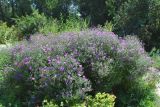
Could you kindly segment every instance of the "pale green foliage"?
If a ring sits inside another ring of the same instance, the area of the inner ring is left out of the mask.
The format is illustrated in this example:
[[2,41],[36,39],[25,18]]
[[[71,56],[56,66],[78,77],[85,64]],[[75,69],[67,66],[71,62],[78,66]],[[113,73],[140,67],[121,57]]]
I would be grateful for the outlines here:
[[[94,99],[92,96],[88,96],[86,97],[84,102],[82,103],[77,104],[79,103],[77,103],[72,106],[69,107],[114,107],[116,97],[113,95],[108,94],[104,93],[97,93]],[[43,102],[43,107],[65,107],[63,103],[62,101],[60,106],[59,106],[53,101],[47,102],[49,101],[45,100]]]
[[92,96],[88,96],[86,97],[84,102],[80,104],[76,104],[72,107],[114,107],[116,97],[113,95],[108,94],[104,93],[97,93],[95,97],[93,98]]
[[59,107],[57,104],[56,105],[54,101],[47,102],[49,101],[45,100],[43,102],[43,107]]
[[147,107],[145,106],[151,107],[155,107],[155,106],[154,102],[149,99],[145,99],[147,100],[141,101],[139,106],[142,107]]
[[87,20],[85,20],[75,16],[71,16],[71,14],[66,21],[67,22],[62,22],[61,24],[60,31],[65,31],[63,32],[68,31],[66,32],[71,31],[80,31],[85,29],[88,28],[88,24]]
[[106,22],[103,28],[104,28],[104,30],[112,32],[110,31],[113,31],[114,27],[115,26],[111,23],[113,22],[110,22],[106,21]]
[[114,103],[115,105],[114,101],[116,97],[113,95],[108,94],[104,93],[99,93],[97,94],[96,94],[95,98],[93,98],[90,96],[86,98],[86,105],[88,105],[88,107],[114,107]]
[[61,15],[61,19],[59,21],[55,19],[50,19],[47,21],[45,22],[47,23],[43,24],[45,25],[39,28],[39,32],[45,34],[45,35],[50,34],[54,34],[64,32],[71,32],[80,31],[85,29],[88,28],[88,21],[75,16],[71,16],[71,14],[65,22],[64,20]]
[[0,104],[0,107],[4,107],[4,106]]
[[6,23],[0,22],[0,44],[5,44],[10,43],[17,40],[17,36],[16,38],[17,34],[17,33],[14,27],[15,26],[9,27],[8,27]]
[[59,27],[59,25],[57,24],[59,24],[57,20],[53,19],[48,20],[45,24],[45,25],[40,28],[39,27],[39,32],[45,34],[46,35],[50,33],[54,34],[57,33],[58,33]]

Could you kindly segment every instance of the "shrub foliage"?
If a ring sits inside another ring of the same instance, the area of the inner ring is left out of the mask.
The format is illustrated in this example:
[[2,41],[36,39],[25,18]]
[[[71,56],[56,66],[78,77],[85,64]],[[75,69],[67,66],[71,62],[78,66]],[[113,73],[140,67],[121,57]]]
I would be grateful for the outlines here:
[[8,27],[6,23],[2,22],[0,22],[0,44],[5,44],[13,42],[18,40],[17,37],[17,33],[14,26],[10,27]]
[[[16,46],[11,50],[12,54],[12,64],[4,69],[3,75],[5,78],[4,82],[6,89],[4,91],[3,98],[11,98],[14,99],[12,102],[18,101],[21,103],[26,104],[26,102],[33,102],[28,104],[36,104],[41,102],[45,99],[54,99],[58,104],[62,101],[68,100],[68,102],[72,102],[76,100],[84,99],[86,94],[94,95],[99,92],[113,93],[117,97],[115,105],[118,106],[138,106],[144,98],[148,97],[149,101],[153,101],[154,96],[153,98],[152,94],[145,94],[146,92],[150,93],[151,88],[150,86],[154,87],[154,84],[150,85],[142,86],[141,83],[149,82],[149,76],[144,79],[145,74],[149,73],[149,69],[148,69],[151,65],[151,59],[144,50],[142,44],[136,37],[132,37],[128,36],[124,38],[120,38],[112,32],[106,32],[101,29],[91,29],[76,33],[72,32],[68,33],[63,33],[56,37],[50,36],[32,36],[30,42],[24,41]],[[145,90],[147,86],[149,90]],[[5,99],[5,101],[10,101],[7,99]]]

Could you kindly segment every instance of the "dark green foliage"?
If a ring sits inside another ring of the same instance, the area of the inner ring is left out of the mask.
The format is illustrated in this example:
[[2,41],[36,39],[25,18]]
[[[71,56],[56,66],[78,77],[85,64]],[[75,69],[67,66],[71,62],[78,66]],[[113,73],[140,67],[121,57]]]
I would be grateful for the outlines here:
[[151,58],[152,56],[153,62],[154,60],[153,67],[154,67],[158,69],[160,69],[160,50],[155,48],[154,47],[150,53]]
[[129,35],[127,34],[137,35],[141,38],[140,39],[144,41],[146,49],[150,51],[152,47],[156,47],[159,48],[159,42],[160,38],[159,34],[160,24],[159,25],[160,19],[159,14],[160,6],[160,2],[156,0],[129,0],[129,1],[124,3],[121,7],[114,19],[116,25],[115,27],[115,31],[122,36]]
[[22,37],[29,38],[30,35],[35,33],[38,32],[39,28],[43,26],[45,25],[43,24],[45,24],[47,20],[45,16],[43,15],[45,14],[39,14],[38,10],[33,10],[33,13],[30,15],[23,16],[15,19],[16,24],[16,28],[17,28],[19,35],[18,33],[19,39],[20,39],[24,38]]
[[78,0],[78,3],[80,8],[80,12],[82,15],[82,17],[86,18],[86,17],[90,18],[91,24],[91,25],[95,26],[94,25],[102,24],[106,21],[108,14],[107,16],[107,12],[105,2],[107,0],[91,0],[93,1],[87,0]]
[[61,14],[62,14],[65,19],[69,14],[69,6],[71,5],[71,1],[73,0],[34,0],[34,2],[36,5],[35,7],[41,12],[50,17],[59,18],[60,18]]
[[31,1],[33,0],[1,0],[0,3],[0,20],[8,22],[9,24],[13,24],[14,22],[15,21],[11,19],[14,18],[18,16],[20,17],[21,16],[28,15],[26,14],[31,14],[32,10],[31,7],[32,3]]
[[69,6],[71,5],[71,1],[73,0],[1,0],[0,3],[0,20],[8,22],[10,24],[14,24],[14,20],[12,20],[12,18],[16,18],[17,16],[19,17],[28,15],[32,14],[32,9],[33,7],[39,10],[41,12],[39,13],[44,13],[45,15],[49,17],[60,18],[60,16],[62,13],[65,18],[69,15]]
[[74,0],[78,2],[77,3],[79,7],[79,11],[81,14],[83,18],[89,18],[90,20],[90,25],[92,26],[96,26],[100,24],[100,25],[104,25],[104,24],[107,20],[109,21],[113,21],[113,17],[117,14],[117,12],[122,4],[127,1],[129,0]]

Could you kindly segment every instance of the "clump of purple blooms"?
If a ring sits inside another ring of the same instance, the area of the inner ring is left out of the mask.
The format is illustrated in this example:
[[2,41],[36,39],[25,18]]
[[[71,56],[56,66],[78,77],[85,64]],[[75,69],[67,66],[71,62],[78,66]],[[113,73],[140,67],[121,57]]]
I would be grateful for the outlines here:
[[[44,98],[45,97],[52,99],[53,98],[59,100],[65,99],[69,99],[76,96],[80,97],[80,98],[84,96],[86,92],[95,90],[93,92],[101,91],[105,91],[111,92],[113,87],[122,82],[126,81],[133,81],[147,72],[152,60],[147,56],[147,55],[143,48],[142,43],[135,37],[128,36],[124,38],[119,37],[112,32],[106,32],[101,29],[90,29],[85,31],[77,32],[63,33],[58,36],[46,36],[40,35],[36,36],[32,36],[30,42],[25,41],[19,44],[12,49],[12,58],[13,63],[12,67],[17,73],[12,74],[15,80],[12,81],[18,81],[19,76],[25,78],[28,83],[32,85],[33,89],[28,91],[28,94],[31,90],[35,95],[40,95]],[[20,80],[19,82],[14,82],[20,86]],[[17,75],[18,72],[21,75]],[[43,92],[43,94],[39,93]]]

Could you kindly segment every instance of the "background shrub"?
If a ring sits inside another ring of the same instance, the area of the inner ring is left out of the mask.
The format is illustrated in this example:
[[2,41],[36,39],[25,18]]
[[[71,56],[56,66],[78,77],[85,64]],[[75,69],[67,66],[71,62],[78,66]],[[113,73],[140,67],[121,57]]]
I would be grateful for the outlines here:
[[8,27],[6,23],[2,22],[0,22],[0,44],[4,44],[11,43],[18,40],[17,33],[17,32],[14,26],[10,27]]
[[73,32],[77,31],[81,31],[89,27],[89,25],[88,21],[77,16],[71,15],[70,14],[66,20],[62,19],[59,21],[61,22],[60,29],[61,33],[62,31],[66,32],[70,32],[75,31]]
[[151,56],[154,62],[153,65],[155,68],[160,69],[160,50],[155,48],[154,47],[150,53],[150,57]]
[[20,38],[23,38],[23,36],[27,36],[25,37],[29,39],[30,35],[31,34],[37,33],[41,33],[46,35],[51,34],[55,34],[61,32],[78,31],[80,31],[84,29],[88,28],[88,24],[87,20],[84,20],[79,17],[70,15],[67,19],[64,19],[62,16],[60,20],[59,20],[51,18],[47,19],[48,18],[43,15],[45,14],[41,14],[37,11],[39,10],[33,10],[33,13],[30,15],[28,15],[18,18],[15,19],[16,23],[17,30],[18,28],[19,30],[19,34]]
[[45,34],[46,35],[51,34],[55,34],[59,32],[59,26],[60,28],[59,24],[61,23],[54,19],[48,19],[50,20],[46,20],[48,21],[44,24],[45,25],[39,28],[39,33]]
[[37,32],[41,26],[43,26],[46,22],[46,16],[45,18],[44,14],[41,14],[37,11],[39,10],[33,10],[33,13],[30,15],[23,16],[15,19],[16,25],[15,25],[18,30],[20,40],[21,39],[23,39],[23,37],[28,38],[29,38],[30,34],[33,34]]
[[9,62],[10,64],[11,57],[9,52],[7,52],[9,51],[5,49],[1,49],[0,52],[0,70],[4,70],[3,69]]

